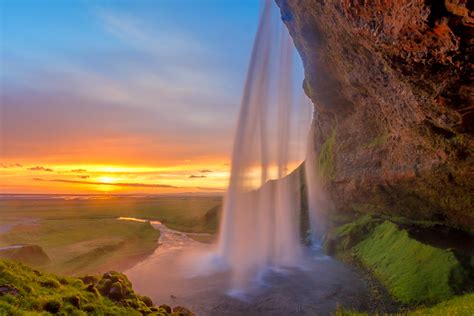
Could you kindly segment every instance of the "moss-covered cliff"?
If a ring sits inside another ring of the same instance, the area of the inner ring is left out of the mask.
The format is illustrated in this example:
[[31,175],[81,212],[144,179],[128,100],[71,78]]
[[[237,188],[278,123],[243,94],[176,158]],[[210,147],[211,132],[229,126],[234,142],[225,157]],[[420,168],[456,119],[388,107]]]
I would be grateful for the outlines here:
[[193,316],[194,314],[185,308],[178,306],[172,309],[169,305],[154,306],[150,298],[135,293],[130,282],[125,275],[115,272],[106,273],[101,276],[88,276],[80,278],[70,277],[63,277],[52,274],[43,273],[16,262],[0,259],[0,315],[110,315],[154,315]]
[[304,89],[315,105],[315,148],[319,156],[317,163],[325,180],[327,189],[336,210],[389,214],[415,219],[438,221],[465,228],[474,228],[474,166],[472,154],[474,150],[474,94],[472,58],[473,54],[473,8],[469,1],[453,0],[402,0],[398,1],[316,0],[276,0],[304,63],[305,71]]

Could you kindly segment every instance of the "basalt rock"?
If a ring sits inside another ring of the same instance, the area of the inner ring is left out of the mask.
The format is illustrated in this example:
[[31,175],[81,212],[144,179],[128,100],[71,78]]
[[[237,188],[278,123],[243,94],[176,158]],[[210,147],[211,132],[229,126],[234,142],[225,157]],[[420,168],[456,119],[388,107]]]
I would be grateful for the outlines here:
[[474,167],[473,159],[474,137],[473,35],[474,31],[473,6],[471,2],[462,0],[401,0],[397,1],[355,0],[276,0],[289,31],[302,58],[305,70],[304,89],[315,105],[315,148],[318,155],[318,165],[328,194],[333,202],[332,208],[339,211],[382,213],[420,220],[440,221],[450,225],[469,229],[474,227]]

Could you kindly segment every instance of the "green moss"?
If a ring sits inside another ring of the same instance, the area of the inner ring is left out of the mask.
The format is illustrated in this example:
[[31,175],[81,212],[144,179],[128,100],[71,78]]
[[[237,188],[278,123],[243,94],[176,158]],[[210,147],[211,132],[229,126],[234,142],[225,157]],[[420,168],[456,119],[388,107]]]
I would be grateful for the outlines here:
[[460,263],[451,251],[437,248],[423,244],[409,237],[408,231],[399,229],[393,222],[385,221],[379,225],[363,240],[353,248],[353,253],[362,264],[373,272],[387,287],[390,293],[397,299],[405,303],[435,303],[449,298],[454,295],[456,287],[461,285],[465,272]]
[[[152,313],[152,303],[150,299],[139,295],[134,292],[131,284],[124,274],[113,272],[107,273],[100,277],[93,277],[84,278],[85,282],[73,277],[60,277],[50,274],[41,273],[16,262],[5,260],[0,260],[0,285],[9,289],[6,294],[0,296],[0,315],[49,315],[49,313],[56,313],[62,315],[140,315]],[[114,293],[107,291],[106,287],[115,287],[121,290]],[[90,293],[92,288],[95,293]],[[114,295],[114,301],[110,298]],[[101,290],[101,294],[96,290]]]
[[334,152],[336,141],[336,128],[333,129],[329,137],[325,141],[321,147],[317,160],[317,164],[318,170],[322,178],[327,181],[334,179],[335,175],[335,161]]
[[[435,316],[472,316],[474,309],[474,293],[458,296],[451,299],[443,302],[431,307],[418,307],[417,309],[400,314],[395,315],[420,316],[428,315]],[[336,316],[356,316],[369,315],[366,313],[360,312],[352,310],[347,310],[339,306],[334,314]]]
[[380,223],[380,220],[374,218],[369,215],[365,215],[360,217],[356,220],[347,224],[334,228],[325,236],[324,245],[328,253],[332,255],[335,255],[341,259],[347,261],[352,261],[352,248],[365,238],[377,223]]
[[441,303],[432,307],[426,308],[420,308],[414,311],[407,313],[411,316],[420,315],[434,315],[443,316],[447,315],[454,316],[472,316],[474,309],[474,293],[456,297],[447,301]]
[[383,134],[376,137],[369,142],[361,145],[361,148],[366,149],[370,148],[374,148],[382,145],[386,143],[388,139],[388,134]]

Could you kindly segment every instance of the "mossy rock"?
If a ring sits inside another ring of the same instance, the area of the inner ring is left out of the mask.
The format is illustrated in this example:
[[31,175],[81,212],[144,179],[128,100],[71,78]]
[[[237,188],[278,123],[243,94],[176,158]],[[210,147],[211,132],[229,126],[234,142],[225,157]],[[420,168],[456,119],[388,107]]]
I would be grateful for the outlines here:
[[326,235],[324,239],[324,246],[329,254],[339,256],[343,255],[350,250],[361,241],[366,238],[376,225],[380,224],[383,220],[368,215],[364,215],[355,221],[335,228]]
[[64,300],[73,306],[77,308],[80,308],[81,304],[81,297],[78,295],[73,295],[68,297]]
[[364,216],[353,222],[340,226],[330,231],[325,240],[325,245],[328,252],[345,261],[356,261],[371,272],[383,283],[394,298],[403,303],[410,304],[433,304],[450,298],[464,288],[470,276],[468,272],[452,250],[437,248],[423,243],[411,237],[408,232],[390,221],[370,216]]
[[[51,313],[59,315],[127,315],[136,316],[152,314],[167,315],[172,313],[160,308],[154,307],[150,298],[135,293],[130,282],[125,275],[115,272],[107,273],[101,277],[89,276],[81,279],[72,277],[61,277],[51,274],[43,273],[39,274],[32,269],[17,262],[0,259],[0,292],[0,315],[31,315]],[[106,295],[102,295],[99,290],[104,292],[106,288],[110,288]],[[115,300],[110,299],[111,295]],[[187,310],[183,308],[182,312]]]
[[120,282],[116,282],[111,285],[109,293],[106,295],[111,299],[117,301],[119,301],[123,299],[124,297],[124,293],[122,285]]
[[54,314],[58,313],[61,308],[62,304],[60,301],[56,300],[50,300],[44,303],[43,310],[44,310],[50,313]]
[[393,222],[385,221],[377,226],[369,236],[354,247],[354,255],[386,285],[393,296],[403,302],[408,303],[435,303],[452,297],[462,285],[464,279],[468,277],[467,273],[451,250],[436,248],[422,243],[410,237],[407,231],[400,229]]
[[161,309],[167,312],[167,313],[171,313],[172,312],[172,308],[168,305],[167,304],[163,304],[159,306],[159,309]]
[[172,316],[195,316],[195,314],[190,311],[189,310],[185,308],[180,306],[177,306],[173,308]]

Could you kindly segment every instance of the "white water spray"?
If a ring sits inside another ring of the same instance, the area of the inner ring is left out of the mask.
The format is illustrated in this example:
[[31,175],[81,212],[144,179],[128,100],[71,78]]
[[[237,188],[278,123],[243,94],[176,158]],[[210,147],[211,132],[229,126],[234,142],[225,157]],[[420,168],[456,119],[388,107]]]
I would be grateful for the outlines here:
[[242,100],[232,157],[232,166],[228,190],[225,198],[219,245],[220,256],[231,269],[233,289],[243,290],[269,267],[289,267],[298,265],[302,256],[299,227],[300,214],[299,177],[295,174],[288,175],[289,171],[304,159],[305,150],[295,150],[297,145],[293,126],[295,122],[293,105],[293,64],[292,60],[294,49],[291,39],[279,16],[274,4],[270,1],[266,1],[260,22],[252,53]]

